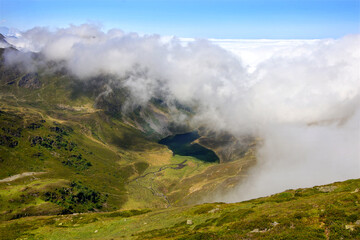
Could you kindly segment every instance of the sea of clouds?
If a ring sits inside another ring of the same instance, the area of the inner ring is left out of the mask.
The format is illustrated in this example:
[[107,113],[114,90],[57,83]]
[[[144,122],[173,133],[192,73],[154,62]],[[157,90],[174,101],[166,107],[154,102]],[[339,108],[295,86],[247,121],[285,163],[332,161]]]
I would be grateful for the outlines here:
[[17,37],[5,38],[8,42],[21,51],[17,53],[8,53],[5,58],[8,64],[21,63],[32,71],[40,65],[27,52],[39,52],[45,60],[61,62],[71,74],[86,82],[89,78],[102,74],[109,74],[129,90],[133,102],[140,105],[146,104],[153,96],[171,102],[175,100],[196,110],[196,114],[191,121],[195,126],[204,125],[216,131],[227,131],[237,136],[248,134],[257,136],[263,140],[257,151],[258,163],[249,173],[249,178],[227,195],[215,196],[217,201],[237,201],[262,196],[291,188],[306,187],[360,177],[360,35],[351,35],[338,39],[298,40],[251,40],[185,39],[155,35],[141,35],[134,33],[125,33],[117,28],[105,32],[93,25],[80,25],[51,31],[46,28],[37,27],[22,33]]

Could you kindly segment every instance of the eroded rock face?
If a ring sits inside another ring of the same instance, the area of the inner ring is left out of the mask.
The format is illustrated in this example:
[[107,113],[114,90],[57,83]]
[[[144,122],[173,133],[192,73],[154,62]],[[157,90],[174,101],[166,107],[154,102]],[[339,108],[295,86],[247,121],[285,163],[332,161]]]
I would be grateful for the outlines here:
[[22,77],[18,84],[19,87],[21,87],[33,89],[37,89],[41,88],[41,84],[42,85],[39,79],[39,77],[37,73],[29,73]]
[[334,186],[320,186],[322,187],[318,187],[318,190],[322,192],[332,192],[338,187]]

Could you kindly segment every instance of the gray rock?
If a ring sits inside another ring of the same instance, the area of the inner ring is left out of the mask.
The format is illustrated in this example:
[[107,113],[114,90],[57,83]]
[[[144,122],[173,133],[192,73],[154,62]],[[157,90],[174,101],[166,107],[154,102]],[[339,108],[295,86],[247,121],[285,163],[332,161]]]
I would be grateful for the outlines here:
[[345,225],[345,229],[352,231],[354,231],[355,227],[355,225]]
[[214,213],[220,211],[220,209],[219,208],[215,208],[207,212],[210,213]]
[[278,225],[279,223],[275,221],[276,222],[271,223],[272,227],[273,225],[274,227]]

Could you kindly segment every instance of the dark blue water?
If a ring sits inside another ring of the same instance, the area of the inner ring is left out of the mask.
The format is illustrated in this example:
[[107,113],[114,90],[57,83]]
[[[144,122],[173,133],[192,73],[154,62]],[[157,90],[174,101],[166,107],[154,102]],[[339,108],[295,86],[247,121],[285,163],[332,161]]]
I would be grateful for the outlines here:
[[197,131],[188,133],[173,135],[160,140],[159,143],[168,146],[169,149],[173,151],[174,155],[191,156],[203,161],[208,162],[219,162],[219,158],[213,151],[206,148],[196,143],[192,144],[192,142],[200,137]]

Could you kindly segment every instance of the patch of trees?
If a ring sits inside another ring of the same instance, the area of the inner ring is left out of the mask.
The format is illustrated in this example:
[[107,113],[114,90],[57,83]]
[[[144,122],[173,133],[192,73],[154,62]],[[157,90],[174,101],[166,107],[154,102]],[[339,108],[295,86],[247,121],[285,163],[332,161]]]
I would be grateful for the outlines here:
[[22,136],[22,128],[18,127],[22,122],[22,117],[10,112],[0,111],[0,123],[2,126],[0,129],[0,145],[5,146],[12,148],[18,146],[19,142],[16,138],[18,138]]
[[63,149],[69,151],[73,151],[77,145],[74,143],[64,139],[63,138],[61,135],[49,135],[46,137],[36,136],[32,137],[30,141],[32,146],[40,145],[41,146],[51,150],[52,149],[56,148],[57,149]]
[[[56,133],[47,135],[49,136],[43,137],[39,136],[35,136],[30,139],[31,145],[32,146],[38,145],[42,147],[46,148],[50,150],[63,150],[71,152],[66,158],[60,162],[64,165],[73,168],[77,170],[85,170],[92,166],[91,162],[84,158],[80,152],[79,154],[76,148],[78,144],[67,140],[67,136],[69,136],[74,130],[70,127],[58,124],[59,123],[54,122],[55,126],[49,128],[51,132]],[[35,126],[34,124],[30,126]]]
[[6,134],[8,134],[14,137],[19,137],[23,136],[21,134],[23,129],[21,128],[14,129],[6,127],[2,127],[1,130]]
[[92,165],[90,162],[83,158],[81,154],[70,155],[67,159],[62,161],[62,163],[66,166],[72,167],[78,170],[85,170],[92,166]]
[[65,214],[71,213],[82,212],[93,211],[97,209],[101,209],[107,198],[107,195],[103,195],[99,192],[92,189],[86,186],[80,181],[72,181],[69,187],[64,187],[58,188],[53,191],[48,191],[43,194],[43,198],[45,201],[49,201],[54,203],[64,208],[62,213]]
[[13,139],[11,136],[4,135],[0,135],[0,145],[9,146],[7,147],[13,148],[17,146],[18,145],[18,141]]

